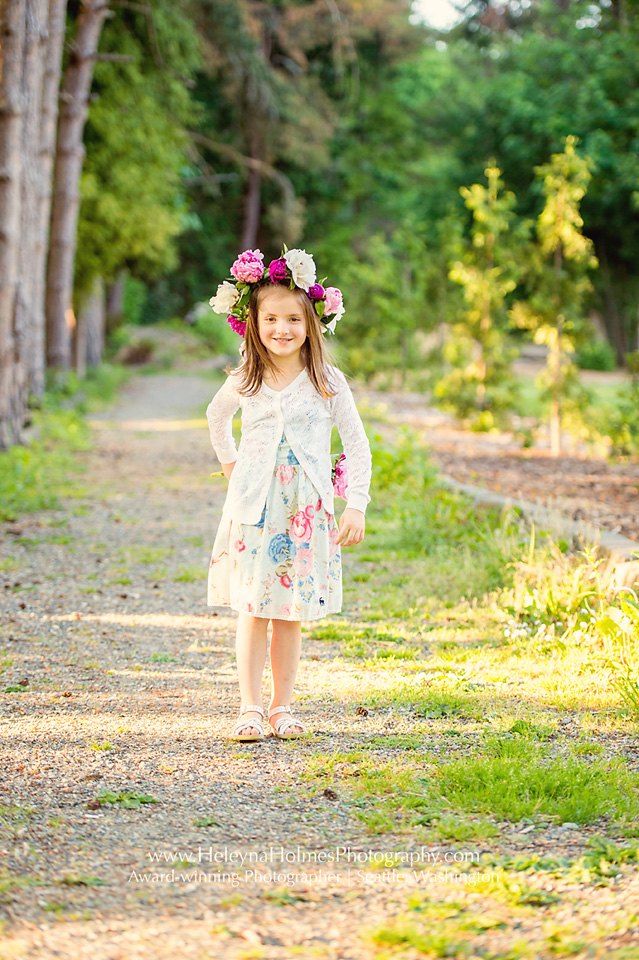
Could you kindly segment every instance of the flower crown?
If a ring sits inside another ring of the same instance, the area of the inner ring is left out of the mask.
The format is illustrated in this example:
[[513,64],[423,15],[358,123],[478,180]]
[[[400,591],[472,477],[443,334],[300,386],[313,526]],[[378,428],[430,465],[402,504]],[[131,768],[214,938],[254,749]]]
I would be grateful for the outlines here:
[[215,296],[208,301],[214,312],[228,315],[228,321],[234,331],[245,337],[249,301],[252,292],[265,278],[276,284],[285,284],[292,290],[296,286],[305,291],[313,304],[316,314],[322,322],[322,332],[335,332],[335,325],[344,313],[342,294],[338,288],[325,286],[316,282],[316,268],[312,256],[300,249],[287,250],[285,244],[280,258],[272,261],[266,270],[263,262],[264,256],[259,250],[247,250],[240,254],[231,267],[231,279],[219,284]]

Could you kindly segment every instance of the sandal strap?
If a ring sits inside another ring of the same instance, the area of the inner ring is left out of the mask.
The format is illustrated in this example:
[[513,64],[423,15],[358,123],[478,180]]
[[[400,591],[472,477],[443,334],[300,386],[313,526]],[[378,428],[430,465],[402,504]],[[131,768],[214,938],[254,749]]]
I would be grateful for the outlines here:
[[259,705],[248,705],[240,710],[240,717],[245,714],[249,712],[257,712],[261,714],[262,718],[264,717],[264,712],[263,708]]
[[286,712],[289,713],[291,712],[290,705],[286,706],[281,706],[275,707],[269,711],[269,719],[277,714]]

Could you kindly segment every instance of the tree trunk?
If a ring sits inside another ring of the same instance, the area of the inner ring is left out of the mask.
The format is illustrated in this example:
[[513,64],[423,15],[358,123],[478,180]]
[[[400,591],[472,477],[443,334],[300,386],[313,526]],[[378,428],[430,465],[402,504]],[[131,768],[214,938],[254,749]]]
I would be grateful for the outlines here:
[[77,315],[73,333],[72,341],[73,349],[73,367],[78,377],[83,378],[86,373],[86,330],[85,319],[81,310]]
[[21,144],[22,184],[18,279],[15,322],[21,381],[19,387],[26,399],[34,379],[34,368],[43,364],[43,358],[38,358],[38,349],[43,347],[41,331],[36,328],[43,319],[43,303],[37,299],[42,297],[42,283],[38,284],[36,250],[41,239],[40,205],[43,188],[43,171],[41,159],[41,133],[44,73],[47,53],[49,8],[48,0],[26,0],[26,31],[22,66],[24,102],[24,109]]
[[63,80],[56,152],[46,295],[47,361],[50,366],[64,373],[69,369],[71,361],[71,335],[68,319],[72,301],[73,277],[79,203],[79,187],[84,155],[83,132],[88,110],[88,101],[96,54],[102,27],[109,10],[107,0],[83,0],[72,51]]
[[618,364],[623,367],[625,355],[628,350],[628,342],[626,330],[619,313],[607,258],[605,250],[602,248],[599,259],[604,290],[604,300],[605,304],[604,319],[607,336],[615,350]]
[[[257,242],[257,237],[260,221],[261,199],[261,184],[262,176],[259,165],[254,165],[249,168],[247,191],[244,202],[244,220],[241,245],[241,250],[254,249]],[[261,137],[254,122],[251,134],[250,155],[253,159],[263,160]]]
[[558,457],[561,453],[561,397],[562,393],[561,370],[562,357],[561,344],[561,338],[563,334],[563,316],[559,315],[557,323],[556,339],[552,342],[550,359],[552,364],[553,378],[550,418],[550,440],[551,456]]
[[124,295],[127,272],[125,268],[119,271],[119,272],[114,282],[108,286],[106,298],[106,332],[110,334],[119,326],[124,317]]
[[83,359],[86,367],[97,367],[101,362],[104,345],[105,323],[105,306],[104,283],[102,278],[98,276],[94,278],[92,289],[83,306],[78,317],[78,331],[83,331],[84,345]]
[[25,376],[20,367],[21,360],[16,342],[16,324],[20,246],[22,170],[20,153],[25,105],[22,87],[23,78],[22,71],[26,26],[26,0],[0,0],[0,204],[0,449],[20,441],[26,404],[21,385]]
[[33,255],[34,283],[32,333],[33,355],[30,372],[30,390],[36,396],[41,396],[44,390],[46,349],[45,336],[45,301],[46,267],[52,194],[52,180],[58,113],[58,102],[65,28],[67,0],[49,0],[49,19],[48,40],[45,57],[41,115],[40,146],[40,177],[39,218]]

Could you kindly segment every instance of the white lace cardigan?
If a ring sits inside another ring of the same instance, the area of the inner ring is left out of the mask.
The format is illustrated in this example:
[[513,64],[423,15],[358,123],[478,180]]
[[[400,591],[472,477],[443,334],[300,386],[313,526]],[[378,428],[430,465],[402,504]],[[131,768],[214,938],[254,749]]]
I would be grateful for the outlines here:
[[[369,442],[344,373],[329,365],[327,372],[337,395],[326,399],[317,392],[305,369],[281,391],[275,391],[264,383],[254,396],[242,396],[238,390],[238,374],[230,374],[207,408],[207,417],[212,445],[221,464],[237,461],[229,481],[222,519],[235,519],[238,523],[255,524],[259,522],[275,465],[277,449],[283,432],[299,462],[316,488],[328,513],[334,514],[334,497],[331,477],[332,467],[330,448],[332,426],[337,425],[346,458],[348,475],[347,506],[365,512],[368,503],[372,461]],[[238,451],[232,434],[232,419],[239,407],[242,412],[242,432]]]

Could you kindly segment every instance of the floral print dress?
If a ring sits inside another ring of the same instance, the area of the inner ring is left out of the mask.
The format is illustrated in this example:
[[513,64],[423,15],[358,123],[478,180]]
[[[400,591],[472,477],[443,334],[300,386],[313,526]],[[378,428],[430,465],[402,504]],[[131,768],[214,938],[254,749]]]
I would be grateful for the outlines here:
[[315,620],[340,611],[342,606],[342,576],[340,546],[336,543],[338,528],[334,515],[327,513],[316,489],[301,466],[283,434],[278,447],[276,462],[262,515],[257,525],[240,524],[233,520],[221,522],[214,542],[208,577],[208,606],[225,606],[260,617],[296,621]]

